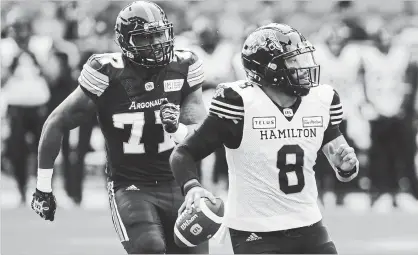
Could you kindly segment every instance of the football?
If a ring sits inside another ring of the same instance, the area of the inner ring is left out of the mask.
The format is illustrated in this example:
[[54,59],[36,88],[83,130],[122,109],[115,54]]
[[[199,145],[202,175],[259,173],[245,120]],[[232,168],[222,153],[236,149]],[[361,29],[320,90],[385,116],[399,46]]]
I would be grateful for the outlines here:
[[208,240],[217,232],[220,227],[222,222],[222,218],[224,214],[224,203],[220,198],[216,198],[216,204],[212,204],[210,200],[206,198],[201,198],[200,203],[201,212],[197,212],[193,205],[192,213],[187,213],[185,210],[177,219],[174,228],[174,234],[175,243],[180,247],[192,247],[200,244]]

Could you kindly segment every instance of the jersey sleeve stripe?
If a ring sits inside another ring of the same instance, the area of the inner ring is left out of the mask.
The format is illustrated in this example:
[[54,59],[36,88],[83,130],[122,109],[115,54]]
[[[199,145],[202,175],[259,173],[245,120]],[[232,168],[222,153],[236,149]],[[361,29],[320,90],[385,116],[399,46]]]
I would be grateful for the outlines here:
[[330,109],[332,110],[342,108],[342,104],[340,102],[339,104],[333,105],[331,105]]
[[199,71],[192,74],[189,73],[187,77],[189,81],[190,80],[195,79],[195,78],[200,76],[204,74],[204,73],[203,69],[199,69],[201,70],[197,70]]
[[330,120],[331,118],[331,121],[338,120],[342,120],[343,116],[342,113],[341,115],[335,116],[331,116]]
[[209,112],[211,112],[209,113],[215,115],[219,117],[233,120],[241,120],[244,118],[236,116],[231,116],[224,114],[213,111],[210,108]]
[[197,72],[197,70],[202,69],[203,61],[201,60],[199,60],[193,64],[189,66],[189,70],[188,73],[191,74],[195,72]]
[[84,69],[83,69],[80,75],[81,76],[91,84],[99,88],[104,90],[109,85],[98,81],[97,79],[92,76]]
[[97,81],[105,85],[108,85],[109,81],[109,78],[105,75],[95,70],[91,67],[90,66],[85,64],[83,67],[83,71],[85,70],[87,74]]
[[210,107],[210,109],[219,111],[220,112],[231,114],[233,115],[244,116],[244,112],[241,112],[233,110],[228,110],[224,108],[218,107],[212,104]]
[[92,84],[86,79],[82,76],[84,75],[80,75],[78,80],[79,84],[92,93],[98,96],[100,96],[104,91],[104,90]]
[[80,77],[82,77],[83,82],[84,81],[90,86],[98,90],[99,91],[104,92],[105,88],[105,87],[103,88],[98,84],[91,81],[85,76],[85,73],[81,72]]
[[243,110],[239,110],[233,109],[223,106],[217,105],[216,103],[212,103],[210,106],[210,108],[218,109],[218,110],[227,112],[232,113],[239,115],[244,115],[244,111]]
[[193,70],[189,69],[188,74],[189,77],[192,77],[197,75],[202,72],[203,72],[203,64],[200,65],[200,66]]
[[199,60],[198,61],[190,66],[189,69],[187,76],[187,80],[189,84],[191,87],[201,83],[204,81],[204,74],[203,65],[203,61]]
[[188,77],[188,81],[189,83],[194,81],[202,79],[204,77],[204,73],[199,74],[201,75],[192,78]]
[[202,73],[201,75],[192,79],[189,79],[188,77],[188,82],[190,87],[192,87],[203,82],[204,80],[204,74]]
[[243,118],[243,115],[237,114],[232,114],[225,111],[220,110],[216,109],[215,109],[211,107],[210,109],[209,107],[209,111],[215,113],[217,113],[229,116],[230,117]]
[[223,106],[223,107],[235,110],[238,110],[243,112],[244,111],[244,107],[242,106],[238,106],[222,102],[218,100],[214,99],[212,99],[212,104],[215,104],[219,106]]
[[330,113],[332,115],[340,114],[343,113],[342,107],[341,109],[337,110],[331,110]]
[[331,121],[331,125],[336,125],[341,123],[342,121],[342,119],[334,121]]

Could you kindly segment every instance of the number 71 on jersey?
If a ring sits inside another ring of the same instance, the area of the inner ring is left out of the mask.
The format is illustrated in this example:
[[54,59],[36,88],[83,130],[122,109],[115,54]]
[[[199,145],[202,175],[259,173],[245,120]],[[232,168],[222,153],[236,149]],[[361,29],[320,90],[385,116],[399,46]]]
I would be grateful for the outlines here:
[[[133,112],[131,113],[119,113],[113,115],[113,123],[116,128],[124,129],[126,125],[132,125],[130,136],[128,142],[123,142],[123,149],[125,154],[142,154],[146,153],[144,144],[140,142],[143,134],[145,123],[145,116],[144,112]],[[164,140],[158,144],[158,152],[165,151],[172,148],[176,145],[172,140],[168,134],[164,132]],[[154,111],[155,119],[155,123],[151,124],[157,124],[162,125],[160,117],[160,110]]]

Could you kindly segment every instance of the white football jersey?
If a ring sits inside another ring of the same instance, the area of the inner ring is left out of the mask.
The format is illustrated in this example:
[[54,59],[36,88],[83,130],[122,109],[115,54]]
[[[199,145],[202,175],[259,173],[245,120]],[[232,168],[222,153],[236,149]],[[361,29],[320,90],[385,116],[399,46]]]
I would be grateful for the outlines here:
[[[310,93],[302,99],[299,106],[295,112],[288,108],[281,111],[260,88],[258,85],[244,86],[244,80],[229,84],[225,84],[241,96],[244,107],[233,106],[215,99],[212,104],[211,113],[215,113],[219,116],[236,120],[243,119],[243,130],[241,143],[237,149],[226,148],[226,152],[229,171],[229,191],[224,223],[229,228],[245,231],[268,232],[296,228],[310,225],[319,221],[322,217],[317,202],[317,187],[313,167],[317,157],[317,153],[322,147],[325,131],[329,125],[339,124],[342,119],[342,106],[338,99],[337,105],[332,104],[335,93],[332,87],[323,85],[311,89]],[[224,94],[219,89],[217,94]],[[243,118],[238,118],[241,113]]]

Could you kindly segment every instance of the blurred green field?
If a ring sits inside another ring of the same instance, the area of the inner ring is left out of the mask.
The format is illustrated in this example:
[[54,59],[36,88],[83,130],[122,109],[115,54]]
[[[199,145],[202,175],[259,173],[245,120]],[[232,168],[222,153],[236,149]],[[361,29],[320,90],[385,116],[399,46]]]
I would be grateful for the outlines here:
[[[1,255],[41,254],[45,255],[72,254],[82,255],[107,254],[124,254],[124,250],[119,243],[111,221],[109,211],[105,210],[65,209],[59,209],[56,220],[52,223],[42,221],[27,208],[22,208],[1,210]],[[325,213],[325,221],[340,253],[340,254],[418,254],[418,216],[409,213],[399,212],[393,212],[389,214],[353,214],[343,209]],[[224,245],[211,244],[210,254],[231,254],[230,240],[226,240]]]
[[[35,254],[52,255],[66,254],[71,255],[87,255],[126,254],[118,240],[111,221],[110,212],[107,208],[106,193],[97,183],[101,181],[88,182],[86,186],[86,202],[83,207],[79,208],[67,205],[59,187],[57,190],[58,204],[61,200],[61,206],[57,212],[56,219],[53,223],[42,220],[26,206],[11,205],[10,200],[14,193],[10,179],[2,178],[2,185],[1,238],[1,255],[31,255]],[[332,207],[323,208],[324,220],[332,237],[336,244],[340,254],[395,254],[399,255],[406,254],[418,254],[418,213],[405,211],[400,209],[393,209],[380,212],[368,209],[360,210],[353,210],[348,208]],[[210,254],[232,254],[229,238],[223,246],[212,242],[210,248]],[[364,204],[364,195],[350,198],[358,205]],[[96,183],[95,187],[92,183]]]

